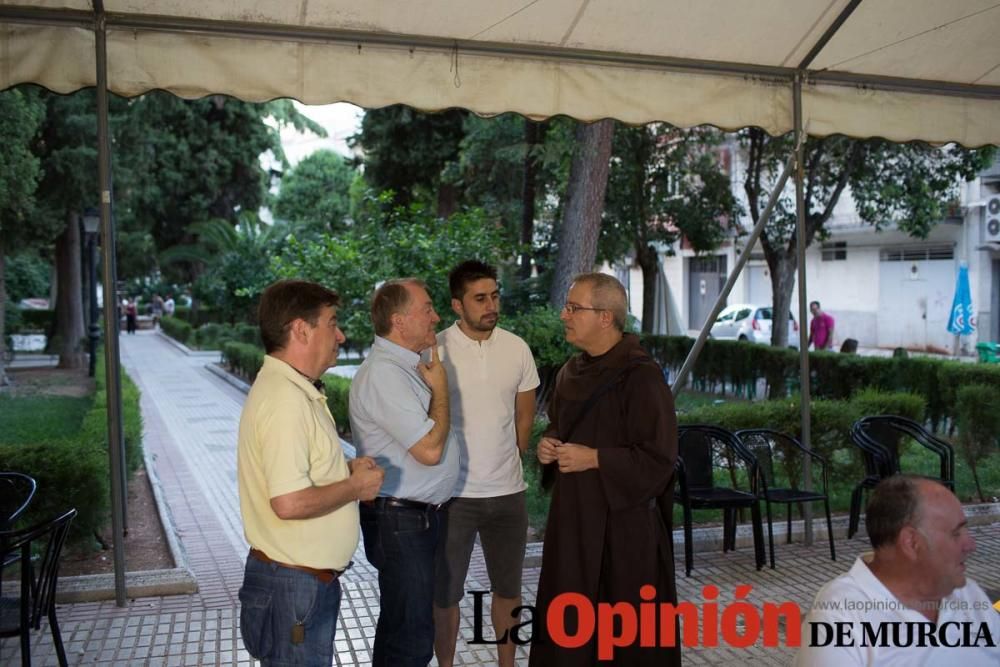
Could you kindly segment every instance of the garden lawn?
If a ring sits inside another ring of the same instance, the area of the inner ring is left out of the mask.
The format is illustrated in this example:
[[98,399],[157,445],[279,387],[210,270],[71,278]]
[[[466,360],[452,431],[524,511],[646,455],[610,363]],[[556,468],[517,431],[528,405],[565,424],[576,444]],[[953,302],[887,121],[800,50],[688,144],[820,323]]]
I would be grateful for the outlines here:
[[0,444],[19,444],[47,442],[69,438],[79,433],[80,427],[85,415],[92,405],[92,397],[40,396],[8,396],[0,395]]

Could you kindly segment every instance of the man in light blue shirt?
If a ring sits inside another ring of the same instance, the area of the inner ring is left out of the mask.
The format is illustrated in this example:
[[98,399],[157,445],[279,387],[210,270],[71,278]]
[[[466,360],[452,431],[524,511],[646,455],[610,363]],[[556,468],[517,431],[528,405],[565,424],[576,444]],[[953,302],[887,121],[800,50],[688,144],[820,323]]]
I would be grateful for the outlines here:
[[[373,648],[372,667],[426,666],[432,658],[434,633],[432,609],[434,586],[434,557],[438,539],[440,507],[453,496],[459,473],[459,449],[450,433],[447,374],[438,357],[435,332],[439,318],[423,283],[413,278],[386,282],[372,297],[372,320],[376,335],[372,349],[353,380],[350,395],[350,421],[358,456],[371,456],[386,473],[378,498],[359,507],[367,560],[379,571],[380,611]],[[419,354],[430,347],[430,362],[423,362]]]

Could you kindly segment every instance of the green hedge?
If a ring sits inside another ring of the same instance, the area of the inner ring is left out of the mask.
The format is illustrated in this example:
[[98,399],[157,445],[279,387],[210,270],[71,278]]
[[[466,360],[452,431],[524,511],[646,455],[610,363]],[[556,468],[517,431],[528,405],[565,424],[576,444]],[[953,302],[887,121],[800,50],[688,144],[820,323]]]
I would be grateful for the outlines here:
[[[20,524],[24,526],[53,517],[71,507],[76,507],[79,514],[71,526],[70,540],[75,543],[92,542],[94,534],[102,530],[110,517],[110,466],[107,448],[106,395],[104,380],[103,355],[100,355],[96,374],[97,388],[92,404],[84,416],[77,434],[52,438],[40,423],[35,436],[23,433],[19,442],[7,441],[0,445],[0,469],[23,472],[35,478],[38,486],[34,500]],[[142,457],[142,424],[138,389],[124,371],[122,377],[122,411],[127,467],[130,473],[140,465]]]
[[177,306],[174,313],[174,317],[183,320],[195,328],[208,323],[225,321],[220,311],[212,308],[200,307],[195,311],[187,306]]
[[[861,457],[850,441],[850,428],[855,421],[863,416],[893,414],[919,420],[925,411],[925,403],[922,397],[905,393],[886,393],[871,388],[848,400],[819,399],[811,401],[811,448],[830,461],[830,478],[855,479],[862,473]],[[801,418],[800,403],[797,397],[790,399],[750,402],[732,402],[721,405],[703,406],[678,414],[678,424],[711,424],[735,431],[752,428],[767,428],[801,438]]]
[[328,406],[336,424],[338,432],[343,435],[350,433],[349,408],[348,404],[351,379],[332,375],[324,375],[323,379]]
[[[918,419],[930,422],[935,431],[952,425],[957,417],[957,388],[970,384],[984,384],[1000,393],[1000,367],[921,357],[869,357],[829,352],[810,352],[811,391],[815,398],[846,399],[869,387],[891,392],[907,392],[923,396],[926,410]],[[777,388],[778,395],[785,395],[798,384],[799,356],[797,351],[743,342],[708,340],[692,373],[692,383],[698,389],[755,397],[758,379],[763,379],[769,389]],[[689,337],[647,336],[642,339],[644,347],[666,368],[679,369],[695,341]]]
[[222,360],[228,370],[240,376],[248,382],[252,383],[263,364],[265,354],[262,348],[250,344],[232,341],[222,344]]
[[245,323],[240,323],[233,325],[214,322],[205,323],[196,329],[186,321],[175,317],[163,317],[160,322],[164,333],[184,344],[194,348],[204,350],[221,349],[226,342],[232,341],[261,346],[259,330],[257,326]]
[[172,338],[186,345],[191,341],[194,335],[194,329],[187,321],[173,316],[163,316],[160,321],[163,332]]
[[956,393],[959,408],[958,421],[959,435],[956,449],[957,453],[969,467],[979,500],[986,501],[980,470],[981,466],[992,456],[1000,452],[1000,395],[990,385],[970,384],[959,387]]
[[15,334],[35,332],[47,332],[51,330],[54,322],[54,310],[21,309],[7,301],[7,309],[8,317],[13,313],[15,317],[6,323],[6,334]]

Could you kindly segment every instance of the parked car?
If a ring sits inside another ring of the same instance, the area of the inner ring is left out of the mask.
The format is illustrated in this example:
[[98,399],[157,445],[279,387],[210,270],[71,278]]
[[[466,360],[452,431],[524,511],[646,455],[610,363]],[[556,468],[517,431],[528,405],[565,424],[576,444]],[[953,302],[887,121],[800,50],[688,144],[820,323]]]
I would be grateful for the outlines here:
[[[772,308],[768,306],[760,306],[752,304],[732,304],[721,311],[710,331],[710,337],[723,340],[744,340],[757,343],[770,344],[772,329]],[[790,312],[788,318],[788,346],[798,349],[799,345],[799,326]]]

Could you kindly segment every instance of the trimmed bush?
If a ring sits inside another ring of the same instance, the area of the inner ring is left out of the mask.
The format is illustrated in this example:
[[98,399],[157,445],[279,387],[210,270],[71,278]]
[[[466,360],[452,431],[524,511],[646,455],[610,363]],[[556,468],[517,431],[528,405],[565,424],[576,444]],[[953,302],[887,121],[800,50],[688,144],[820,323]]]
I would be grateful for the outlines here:
[[230,327],[216,323],[208,323],[199,327],[194,333],[192,341],[197,348],[204,350],[219,349],[222,340],[230,340],[229,331]]
[[[23,429],[8,433],[0,447],[0,469],[22,472],[35,478],[39,486],[34,499],[19,525],[24,526],[49,519],[73,506],[80,512],[72,524],[69,538],[72,543],[92,543],[94,535],[106,525],[110,514],[110,467],[107,442],[106,392],[104,382],[103,355],[100,355],[96,373],[97,391],[89,408],[70,433],[57,433],[45,419],[42,411],[37,415],[36,426],[30,433]],[[122,373],[122,414],[127,466],[130,473],[139,466],[142,456],[141,442],[142,426],[138,390],[128,376]],[[68,409],[55,398],[52,404],[58,409]],[[49,398],[38,397],[39,402]]]
[[160,321],[163,332],[172,338],[186,345],[192,340],[194,333],[193,327],[187,322],[177,317],[163,316]]
[[9,333],[44,332],[50,331],[54,324],[54,310],[19,309],[20,317],[20,331],[9,331]]
[[338,432],[342,435],[350,433],[349,408],[348,404],[351,379],[332,375],[324,375],[322,379],[324,383],[328,406],[336,424]]
[[207,323],[225,321],[219,310],[205,307],[199,307],[196,311],[187,306],[177,306],[175,309],[174,317],[183,320],[195,328]]
[[960,387],[955,394],[958,404],[958,451],[970,468],[980,501],[986,501],[980,480],[978,463],[1000,450],[1000,395],[995,388],[984,384],[971,384]]
[[248,382],[252,383],[263,364],[265,354],[262,348],[249,344],[230,341],[222,344],[222,356],[223,362],[229,371],[238,375]]
[[264,347],[261,339],[259,326],[253,324],[243,323],[238,323],[228,328],[228,336],[235,341],[254,345],[258,347]]
[[[924,413],[916,420],[929,422],[933,430],[938,431],[954,425],[958,409],[957,388],[970,384],[988,385],[1000,393],[1000,367],[923,357],[866,357],[822,351],[809,353],[812,395],[816,398],[847,399],[867,388],[875,388],[885,392],[903,392],[921,395],[925,403]],[[797,351],[743,342],[708,340],[692,372],[692,385],[700,390],[728,392],[753,397],[758,381],[764,380],[771,396],[786,394],[785,388],[798,385],[799,359]],[[643,345],[665,369],[679,369],[694,341],[689,337],[647,335],[642,338]]]
[[[818,399],[811,402],[811,448],[829,461],[831,479],[854,479],[860,476],[862,469],[860,456],[850,442],[850,428],[855,421],[863,416],[893,414],[919,420],[924,412],[924,400],[919,396],[903,393],[886,393],[875,390],[864,390],[851,400]],[[712,424],[734,431],[752,428],[769,428],[801,439],[801,420],[800,401],[796,398],[753,402],[736,402],[696,408],[678,416],[678,424]]]

